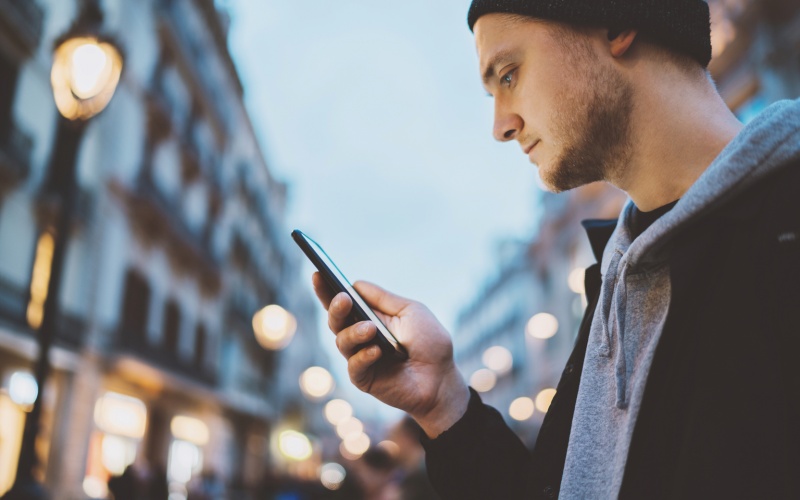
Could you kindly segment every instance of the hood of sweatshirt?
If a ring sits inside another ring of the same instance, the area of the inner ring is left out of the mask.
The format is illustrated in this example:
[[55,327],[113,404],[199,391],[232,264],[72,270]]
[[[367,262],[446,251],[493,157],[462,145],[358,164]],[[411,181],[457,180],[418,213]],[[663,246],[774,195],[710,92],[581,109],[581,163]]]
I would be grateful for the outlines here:
[[[692,220],[732,198],[763,177],[800,159],[800,100],[786,100],[771,105],[744,127],[736,137],[729,143],[670,211],[657,220],[633,241],[630,226],[635,207],[630,200],[622,210],[615,230],[604,251],[601,267],[603,279],[600,304],[602,316],[604,338],[600,350],[615,358],[617,396],[616,407],[626,408],[627,367],[623,347],[627,301],[627,275],[666,261],[666,248],[676,235]],[[613,304],[615,315],[610,313]]]

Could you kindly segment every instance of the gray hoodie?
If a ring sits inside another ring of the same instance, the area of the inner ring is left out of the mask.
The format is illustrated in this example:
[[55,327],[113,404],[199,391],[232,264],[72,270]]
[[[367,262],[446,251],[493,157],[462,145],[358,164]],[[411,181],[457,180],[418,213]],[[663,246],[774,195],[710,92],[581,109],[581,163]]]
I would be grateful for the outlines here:
[[672,209],[656,221],[633,241],[631,235],[631,223],[634,206],[630,200],[622,211],[615,231],[605,249],[601,265],[602,283],[600,300],[594,313],[576,405],[560,493],[561,499],[613,498],[618,496],[626,463],[631,438],[640,406],[647,377],[669,307],[671,289],[667,257],[673,237],[701,214],[732,198],[766,175],[786,166],[793,160],[800,159],[800,100],[777,102],[749,123],[719,155]]

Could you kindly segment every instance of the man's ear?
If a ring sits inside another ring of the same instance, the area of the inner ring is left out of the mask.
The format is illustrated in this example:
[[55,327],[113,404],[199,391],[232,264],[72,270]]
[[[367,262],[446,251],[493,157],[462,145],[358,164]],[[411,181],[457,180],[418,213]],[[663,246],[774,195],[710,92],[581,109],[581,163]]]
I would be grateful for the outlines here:
[[634,29],[620,30],[615,29],[609,30],[608,35],[609,45],[612,56],[617,57],[623,56],[629,49],[637,35],[638,31]]

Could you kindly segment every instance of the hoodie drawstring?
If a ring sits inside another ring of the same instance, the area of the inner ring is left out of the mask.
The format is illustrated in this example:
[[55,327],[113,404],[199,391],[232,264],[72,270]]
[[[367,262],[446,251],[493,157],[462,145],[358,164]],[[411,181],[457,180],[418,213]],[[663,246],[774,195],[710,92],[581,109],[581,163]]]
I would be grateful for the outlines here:
[[[624,349],[624,334],[627,298],[627,264],[622,262],[623,253],[619,250],[615,250],[605,274],[602,285],[602,313],[603,337],[600,348],[600,354],[606,358],[616,354],[615,365],[616,395],[616,407],[622,409],[626,408],[628,404],[626,395],[627,387],[627,368]],[[610,321],[612,302],[615,302],[614,319],[613,325]],[[616,339],[615,347],[611,346]],[[616,336],[612,335],[616,330]]]

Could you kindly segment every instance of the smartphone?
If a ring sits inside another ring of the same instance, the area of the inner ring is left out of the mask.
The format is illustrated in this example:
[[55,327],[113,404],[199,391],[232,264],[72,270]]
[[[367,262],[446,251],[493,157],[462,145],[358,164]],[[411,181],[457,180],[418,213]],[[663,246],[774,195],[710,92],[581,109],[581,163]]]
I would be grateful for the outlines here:
[[354,324],[361,321],[371,321],[377,326],[377,332],[373,340],[360,347],[362,348],[372,344],[377,344],[385,357],[398,360],[404,360],[408,358],[407,352],[361,296],[359,295],[333,261],[318,243],[296,228],[291,234],[293,239],[318,270],[325,281],[335,294],[345,292],[350,296],[353,304],[349,319],[349,324]]

